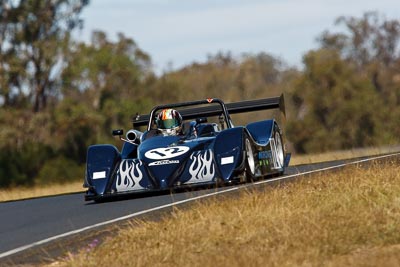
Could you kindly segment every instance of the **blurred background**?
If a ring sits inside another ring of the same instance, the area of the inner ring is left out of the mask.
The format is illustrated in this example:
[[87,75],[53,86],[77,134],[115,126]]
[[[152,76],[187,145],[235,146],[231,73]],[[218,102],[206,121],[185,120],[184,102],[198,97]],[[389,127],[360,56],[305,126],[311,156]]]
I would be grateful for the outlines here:
[[[110,135],[113,128],[132,128],[131,118],[138,113],[148,113],[154,105],[213,97],[231,102],[284,95],[286,104],[284,128],[289,150],[297,155],[359,148],[398,145],[400,135],[400,16],[396,17],[400,4],[392,0],[377,3],[357,1],[285,1],[279,4],[266,1],[237,1],[153,1],[23,0],[1,0],[0,9],[0,187],[27,186],[83,180],[85,169],[86,148],[91,144],[110,143],[120,147],[120,141]],[[249,113],[235,117],[235,125],[244,125],[249,121],[281,115],[274,113]]]

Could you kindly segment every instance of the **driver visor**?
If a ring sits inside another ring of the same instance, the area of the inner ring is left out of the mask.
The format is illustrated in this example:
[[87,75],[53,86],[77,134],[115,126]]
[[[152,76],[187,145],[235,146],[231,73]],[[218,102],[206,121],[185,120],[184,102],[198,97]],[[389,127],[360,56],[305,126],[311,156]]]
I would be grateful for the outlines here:
[[160,123],[161,127],[165,129],[169,129],[177,127],[179,124],[177,120],[175,119],[165,119],[167,120],[162,120]]

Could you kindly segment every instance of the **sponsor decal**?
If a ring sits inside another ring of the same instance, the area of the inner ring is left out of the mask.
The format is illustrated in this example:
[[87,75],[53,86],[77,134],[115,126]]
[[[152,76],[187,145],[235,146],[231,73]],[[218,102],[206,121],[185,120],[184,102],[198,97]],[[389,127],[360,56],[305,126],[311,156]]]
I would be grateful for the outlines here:
[[163,160],[179,156],[185,154],[188,150],[189,152],[189,147],[185,146],[173,146],[175,147],[159,148],[153,149],[148,151],[145,153],[145,157],[150,159],[157,160]]
[[99,179],[106,178],[106,171],[103,171],[99,172],[93,172],[93,179]]
[[258,154],[258,159],[271,159],[272,157],[272,155],[271,151],[260,151]]
[[125,191],[141,189],[145,188],[139,184],[139,183],[143,177],[143,174],[140,168],[143,164],[139,159],[139,161],[127,160],[123,160],[121,163],[117,172],[116,188],[118,192]]
[[161,165],[174,164],[178,164],[179,162],[179,160],[162,160],[160,161],[156,161],[149,164],[148,166],[156,166]]
[[210,150],[205,150],[207,151],[198,152],[190,156],[190,160],[192,160],[192,162],[189,168],[189,172],[191,176],[190,180],[187,183],[205,182],[210,181],[214,178],[215,172],[215,168],[213,162],[213,152]]
[[225,157],[221,158],[221,165],[230,164],[234,163],[234,156],[229,156],[231,157]]

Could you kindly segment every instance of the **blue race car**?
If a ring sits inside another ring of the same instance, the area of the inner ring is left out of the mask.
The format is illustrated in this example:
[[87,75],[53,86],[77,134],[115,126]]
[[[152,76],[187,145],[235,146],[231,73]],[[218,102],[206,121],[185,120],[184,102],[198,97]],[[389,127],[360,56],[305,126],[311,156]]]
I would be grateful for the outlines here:
[[[133,128],[126,133],[126,138],[123,138],[123,130],[114,130],[112,135],[119,136],[124,143],[120,152],[114,145],[103,144],[89,146],[87,153],[87,164],[84,185],[87,189],[84,200],[91,200],[100,201],[108,197],[147,192],[154,192],[189,187],[239,183],[257,180],[263,177],[282,175],[289,163],[290,154],[286,153],[281,130],[275,118],[250,123],[245,126],[234,126],[231,118],[231,114],[279,108],[284,114],[284,102],[282,94],[280,97],[243,101],[225,104],[221,99],[210,99],[188,102],[155,106],[148,115],[137,115],[133,120]],[[138,127],[148,127],[143,131],[139,131]]]

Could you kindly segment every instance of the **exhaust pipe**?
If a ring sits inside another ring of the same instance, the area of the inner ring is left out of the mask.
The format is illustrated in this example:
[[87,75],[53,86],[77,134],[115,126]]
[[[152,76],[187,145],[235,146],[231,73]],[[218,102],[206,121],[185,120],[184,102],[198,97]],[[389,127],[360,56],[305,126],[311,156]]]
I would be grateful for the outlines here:
[[129,130],[126,134],[126,138],[131,142],[138,144],[140,143],[140,139],[143,133],[139,131],[135,130]]

